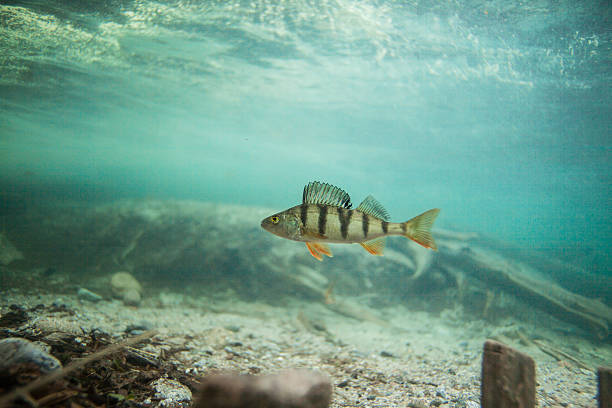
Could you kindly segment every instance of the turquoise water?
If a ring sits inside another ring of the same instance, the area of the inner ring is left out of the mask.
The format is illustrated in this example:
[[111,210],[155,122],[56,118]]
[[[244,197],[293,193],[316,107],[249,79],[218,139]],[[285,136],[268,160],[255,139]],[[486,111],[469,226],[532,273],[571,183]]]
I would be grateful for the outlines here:
[[[538,406],[594,407],[596,391],[595,369],[612,362],[612,229],[610,220],[612,173],[612,8],[608,1],[304,0],[146,0],[76,1],[0,1],[0,336],[54,339],[46,334],[74,330],[80,338],[106,332],[117,339],[138,330],[161,329],[159,346],[185,344],[184,351],[167,353],[175,369],[198,377],[220,368],[263,374],[287,367],[306,366],[328,373],[335,387],[334,406],[479,406],[482,344],[491,337],[531,355],[537,363]],[[440,251],[429,251],[401,237],[389,237],[383,258],[372,256],[357,245],[330,244],[334,257],[316,261],[303,243],[280,239],[260,228],[261,219],[301,203],[303,186],[312,181],[327,182],[348,192],[355,207],[370,193],[388,210],[392,222],[402,222],[435,207],[442,209],[432,232]],[[71,380],[79,390],[65,398],[82,398],[87,387]],[[132,395],[131,383],[123,383],[114,395]],[[414,397],[433,401],[408,403]]]
[[432,207],[442,208],[439,225],[478,232],[523,248],[535,249],[599,274],[610,274],[610,148],[612,55],[611,8],[605,1],[467,2],[317,0],[313,1],[111,1],[103,5],[53,1],[1,2],[0,18],[0,170],[5,208],[12,209],[57,199],[95,202],[127,197],[182,198],[283,209],[299,203],[303,185],[314,179],[335,184],[350,192],[355,203],[370,193],[388,208],[393,221],[402,221]]

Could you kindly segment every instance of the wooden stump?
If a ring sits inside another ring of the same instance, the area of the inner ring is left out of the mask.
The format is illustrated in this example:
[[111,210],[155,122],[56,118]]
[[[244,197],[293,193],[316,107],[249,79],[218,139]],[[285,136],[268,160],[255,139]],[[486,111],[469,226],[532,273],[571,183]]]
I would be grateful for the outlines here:
[[535,407],[535,365],[533,359],[526,355],[496,341],[487,340],[484,345],[484,352],[482,365],[481,404],[482,408],[530,408]]
[[612,408],[612,367],[598,367],[598,394],[599,408]]

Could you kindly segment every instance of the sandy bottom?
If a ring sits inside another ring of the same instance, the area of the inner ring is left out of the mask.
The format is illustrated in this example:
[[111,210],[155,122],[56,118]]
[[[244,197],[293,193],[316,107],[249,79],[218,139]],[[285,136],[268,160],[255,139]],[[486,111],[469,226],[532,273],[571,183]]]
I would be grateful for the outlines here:
[[[233,300],[194,298],[174,293],[163,293],[147,298],[140,307],[126,307],[118,300],[105,300],[94,303],[71,296],[44,295],[30,296],[20,295],[13,290],[2,295],[1,310],[4,314],[12,303],[29,309],[37,305],[64,305],[56,311],[44,307],[30,314],[30,320],[25,324],[30,330],[61,331],[77,334],[96,329],[118,338],[150,329],[157,330],[154,340],[143,349],[159,357],[164,351],[181,349],[171,355],[174,364],[191,375],[202,375],[223,370],[255,374],[271,373],[290,368],[306,368],[319,371],[329,376],[334,388],[332,407],[478,407],[480,398],[480,376],[483,344],[486,338],[497,338],[530,355],[536,361],[538,404],[543,407],[595,407],[597,388],[595,370],[582,368],[569,361],[557,360],[531,345],[523,345],[517,333],[523,329],[512,321],[502,327],[492,327],[481,321],[463,323],[459,312],[447,312],[434,316],[425,312],[413,312],[400,306],[376,311],[389,325],[378,322],[361,321],[335,313],[321,304],[296,302],[282,307],[259,303],[245,303]],[[612,347],[551,332],[543,333],[542,339],[595,366],[612,361]]]

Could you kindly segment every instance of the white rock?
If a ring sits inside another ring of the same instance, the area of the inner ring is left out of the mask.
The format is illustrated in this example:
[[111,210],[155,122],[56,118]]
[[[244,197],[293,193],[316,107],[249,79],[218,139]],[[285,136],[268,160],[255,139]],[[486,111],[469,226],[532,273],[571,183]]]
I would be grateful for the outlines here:
[[187,407],[191,405],[192,395],[190,389],[176,380],[165,378],[160,378],[151,383],[151,384],[155,391],[155,398],[160,399],[159,405],[160,407],[177,408]]
[[140,304],[141,298],[142,288],[138,281],[133,276],[127,272],[116,272],[111,279],[111,286],[113,293],[113,295],[123,300],[125,304],[136,306]]

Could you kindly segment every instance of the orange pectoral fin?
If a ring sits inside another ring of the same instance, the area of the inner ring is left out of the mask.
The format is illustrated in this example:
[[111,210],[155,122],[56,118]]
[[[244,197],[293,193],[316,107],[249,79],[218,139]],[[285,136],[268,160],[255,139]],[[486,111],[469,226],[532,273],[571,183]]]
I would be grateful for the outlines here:
[[306,245],[311,255],[320,261],[323,259],[321,254],[323,254],[329,257],[333,257],[333,255],[331,251],[327,245],[325,244],[314,242],[306,242]]
[[360,245],[370,253],[370,254],[375,255],[382,256],[385,245],[385,241],[384,237],[360,243]]

